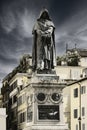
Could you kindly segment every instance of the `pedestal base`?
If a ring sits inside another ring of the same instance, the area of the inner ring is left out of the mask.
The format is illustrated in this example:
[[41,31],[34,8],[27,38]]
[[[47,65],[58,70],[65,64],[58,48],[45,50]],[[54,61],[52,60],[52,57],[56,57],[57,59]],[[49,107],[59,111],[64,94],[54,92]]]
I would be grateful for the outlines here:
[[29,91],[27,93],[28,96],[32,94],[33,94],[33,98],[31,99],[32,103],[32,105],[28,104],[29,106],[29,108],[34,108],[28,110],[28,116],[31,111],[32,113],[32,120],[28,119],[31,122],[27,122],[26,124],[26,128],[23,130],[68,130],[68,124],[65,124],[64,120],[63,119],[63,104],[62,99],[63,93],[62,95],[62,90],[65,86],[65,83],[60,83],[59,81],[59,77],[55,74],[43,74],[33,73],[31,80],[31,83],[29,87]]
[[50,125],[45,125],[42,124],[38,125],[33,125],[29,127],[29,126],[23,130],[68,130],[68,125],[67,124],[63,124],[53,125],[48,124]]

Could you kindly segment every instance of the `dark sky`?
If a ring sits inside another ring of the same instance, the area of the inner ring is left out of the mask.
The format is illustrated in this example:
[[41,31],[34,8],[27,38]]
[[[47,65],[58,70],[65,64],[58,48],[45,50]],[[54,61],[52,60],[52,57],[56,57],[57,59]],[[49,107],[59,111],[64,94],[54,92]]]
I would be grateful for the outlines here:
[[0,3],[0,79],[2,80],[4,76],[5,76],[16,66],[17,66],[22,55],[26,53],[31,53],[33,40],[32,37],[32,29],[34,24],[36,20],[39,16],[39,14],[42,8],[45,7],[49,10],[50,15],[54,23],[56,28],[55,32],[56,38],[56,49],[57,55],[60,55],[65,53],[66,43],[68,43],[69,48],[74,47],[76,42],[78,48],[87,48],[87,0],[1,0]]

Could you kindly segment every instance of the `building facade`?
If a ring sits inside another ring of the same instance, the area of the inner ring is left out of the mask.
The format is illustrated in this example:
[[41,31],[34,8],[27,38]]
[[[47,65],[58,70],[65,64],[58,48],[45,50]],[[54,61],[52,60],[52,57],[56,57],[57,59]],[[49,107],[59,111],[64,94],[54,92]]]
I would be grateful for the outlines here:
[[6,123],[7,127],[6,125],[7,130],[14,130],[18,128],[18,116],[17,118],[18,112],[18,101],[17,97],[19,93],[23,87],[24,85],[25,87],[27,83],[28,85],[27,78],[28,76],[27,77],[27,72],[28,70],[28,74],[29,76],[31,72],[30,69],[31,71],[31,57],[28,55],[24,55],[22,59],[21,58],[20,62],[19,66],[18,66],[9,74],[3,79],[3,85],[1,89],[1,92],[3,96],[3,107],[6,108],[6,114],[8,115],[6,121]]
[[28,86],[30,83],[31,75],[23,75],[22,83],[18,86],[17,101],[18,102],[17,111],[18,115],[17,113],[18,119],[18,124],[17,122],[18,130],[22,130],[26,127],[27,117],[27,96]]
[[[27,84],[28,86],[28,75],[24,73],[17,73],[10,81],[9,83],[10,87],[10,92],[9,96],[10,104],[11,115],[11,119],[12,123],[11,121],[12,127],[11,125],[12,130],[18,129],[19,115],[24,108],[21,109],[21,108],[18,107],[25,102],[25,95],[24,91],[25,93],[24,89]],[[22,96],[22,92],[20,91],[23,91],[23,98]]]
[[87,97],[87,78],[80,80],[79,81],[75,83],[70,86],[71,88],[71,103],[70,101],[71,105],[71,130],[75,129],[76,130],[86,130],[87,128],[87,105],[86,101]]
[[58,75],[61,80],[64,80],[68,82],[72,82],[78,80],[79,80],[87,76],[87,68],[86,67],[78,66],[56,66],[55,70],[56,69],[57,76]]

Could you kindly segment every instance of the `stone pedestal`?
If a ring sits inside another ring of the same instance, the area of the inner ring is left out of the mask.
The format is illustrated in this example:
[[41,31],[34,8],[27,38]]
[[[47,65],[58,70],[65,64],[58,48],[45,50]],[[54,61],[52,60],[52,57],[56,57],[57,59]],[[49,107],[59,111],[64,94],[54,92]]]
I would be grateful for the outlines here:
[[[59,77],[55,74],[41,74],[35,73],[32,75],[31,82],[31,83],[29,87],[29,91],[27,95],[32,95],[32,99],[28,102],[30,102],[29,109],[29,111],[28,112],[32,111],[31,114],[32,112],[31,121],[30,118],[28,124],[27,122],[27,127],[23,130],[68,130],[68,125],[64,123],[63,118],[63,109],[62,94],[62,90],[65,86],[65,85],[64,81],[62,84],[59,80]],[[28,114],[30,113],[26,113]]]

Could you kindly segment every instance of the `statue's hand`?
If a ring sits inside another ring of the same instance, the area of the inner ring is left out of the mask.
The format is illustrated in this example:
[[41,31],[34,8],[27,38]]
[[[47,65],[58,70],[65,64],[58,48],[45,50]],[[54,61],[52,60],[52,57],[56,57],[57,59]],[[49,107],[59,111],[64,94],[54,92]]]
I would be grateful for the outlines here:
[[39,30],[37,30],[37,34],[41,35],[44,34],[43,31]]

